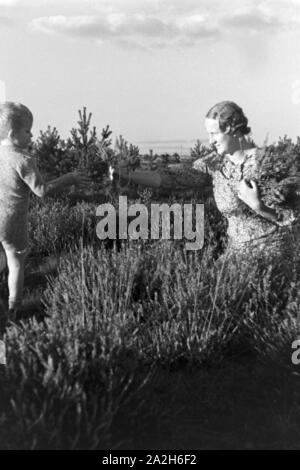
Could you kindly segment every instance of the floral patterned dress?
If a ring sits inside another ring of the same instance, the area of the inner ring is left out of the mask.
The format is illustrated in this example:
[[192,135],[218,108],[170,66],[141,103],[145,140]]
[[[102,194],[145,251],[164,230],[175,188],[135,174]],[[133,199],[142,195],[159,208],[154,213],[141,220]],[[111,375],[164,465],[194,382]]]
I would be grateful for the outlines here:
[[258,172],[257,153],[261,149],[255,149],[251,155],[246,155],[244,161],[240,164],[235,164],[227,157],[220,159],[219,155],[213,154],[195,161],[192,168],[184,167],[179,171],[165,170],[161,173],[162,181],[162,187],[190,188],[200,186],[213,189],[214,198],[218,209],[227,220],[228,224],[228,246],[226,252],[226,257],[230,253],[268,257],[277,257],[290,258],[293,254],[294,243],[298,236],[299,230],[299,216],[300,210],[285,208],[275,202],[271,205],[278,215],[278,219],[276,223],[268,220],[259,215],[238,197],[239,184],[243,179],[250,180],[255,180],[259,183],[257,178]]

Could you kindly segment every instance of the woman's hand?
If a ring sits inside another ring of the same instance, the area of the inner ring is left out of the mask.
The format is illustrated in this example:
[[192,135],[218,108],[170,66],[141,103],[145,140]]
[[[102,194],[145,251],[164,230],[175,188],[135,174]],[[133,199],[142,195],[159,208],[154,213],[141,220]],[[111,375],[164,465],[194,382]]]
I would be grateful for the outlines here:
[[260,198],[259,191],[258,187],[255,181],[251,180],[250,181],[250,186],[244,179],[240,182],[238,190],[238,197],[244,202],[252,209],[257,212],[261,211],[262,206],[262,202]]
[[122,179],[128,180],[129,178],[129,172],[130,172],[128,163],[124,162],[120,162],[117,166],[113,168],[113,175],[117,176]]

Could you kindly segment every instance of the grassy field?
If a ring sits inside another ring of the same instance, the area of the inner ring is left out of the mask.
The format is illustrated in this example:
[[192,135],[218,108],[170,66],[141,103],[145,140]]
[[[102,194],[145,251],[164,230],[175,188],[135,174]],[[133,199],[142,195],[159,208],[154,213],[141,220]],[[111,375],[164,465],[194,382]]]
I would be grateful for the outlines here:
[[[233,259],[220,266],[214,262],[222,247],[222,238],[210,218],[209,202],[206,206],[205,247],[197,252],[187,252],[180,241],[128,241],[116,243],[100,242],[96,236],[95,203],[71,203],[66,200],[49,199],[46,203],[32,201],[30,213],[31,250],[26,267],[24,304],[17,323],[6,329],[8,363],[6,374],[1,374],[0,405],[0,449],[205,449],[300,448],[300,367],[292,364],[292,342],[299,337],[298,317],[300,298],[300,278],[296,261],[299,257],[299,247],[295,245],[295,263],[288,276],[282,279],[280,269],[266,265],[263,271],[248,259],[246,264],[237,266]],[[6,278],[4,273],[1,283],[2,298],[7,296]]]

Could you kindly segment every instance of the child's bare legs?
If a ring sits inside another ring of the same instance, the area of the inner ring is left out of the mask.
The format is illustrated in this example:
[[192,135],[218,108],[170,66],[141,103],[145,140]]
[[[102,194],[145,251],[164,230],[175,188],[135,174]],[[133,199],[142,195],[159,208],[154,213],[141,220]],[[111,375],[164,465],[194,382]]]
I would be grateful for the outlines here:
[[[0,300],[0,342],[2,339],[6,324],[6,309],[2,297]],[[7,265],[7,261],[6,256],[2,243],[0,243],[0,274],[3,272]],[[1,360],[1,350],[0,353],[0,364],[2,363]],[[0,351],[1,349],[1,344],[0,346]]]
[[7,261],[6,256],[2,243],[0,243],[0,274],[4,271],[7,265]]
[[6,246],[5,242],[3,242],[3,246],[6,254],[7,259],[8,271],[8,280],[9,298],[8,302],[9,314],[9,319],[14,321],[15,317],[16,311],[22,300],[22,296],[24,279],[24,272],[27,249],[19,251],[15,249],[10,246]]

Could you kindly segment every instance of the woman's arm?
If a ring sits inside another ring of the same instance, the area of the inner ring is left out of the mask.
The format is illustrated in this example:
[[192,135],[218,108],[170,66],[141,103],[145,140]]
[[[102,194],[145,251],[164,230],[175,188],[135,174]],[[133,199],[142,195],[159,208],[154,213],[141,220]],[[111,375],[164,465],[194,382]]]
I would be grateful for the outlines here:
[[296,219],[295,215],[293,210],[289,209],[281,210],[280,214],[274,209],[271,208],[262,203],[261,203],[256,210],[257,213],[261,216],[272,222],[273,222],[280,226],[284,226],[291,225]]
[[266,219],[272,221],[270,222],[278,223],[278,216],[277,212],[273,209],[260,202],[260,204],[256,207],[252,209],[256,211],[255,212]]
[[146,170],[138,170],[132,171],[123,165],[114,170],[121,178],[139,185],[157,188],[161,187],[166,188],[183,190],[196,189],[200,190],[211,185],[210,175],[208,173],[196,169],[191,166],[184,165],[176,167],[178,169],[166,168],[154,171]]
[[280,226],[290,225],[295,219],[295,217],[292,210],[286,210],[281,213],[281,217],[275,209],[271,208],[264,204],[259,195],[259,191],[256,182],[252,180],[250,180],[251,187],[249,187],[245,180],[242,180],[240,184],[238,196],[244,202],[253,210],[259,215],[272,222]]
[[162,184],[162,177],[160,173],[156,171],[146,171],[136,170],[134,171],[129,171],[127,176],[128,182],[132,182],[136,184],[151,187],[159,188]]
[[254,211],[263,217],[275,223],[277,219],[277,215],[275,210],[268,207],[263,203],[259,195],[258,187],[256,181],[250,180],[250,187],[247,183],[244,179],[240,182],[238,196],[241,200],[245,203]]

